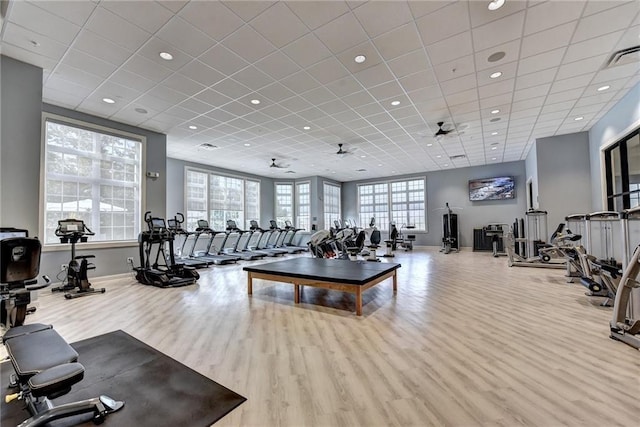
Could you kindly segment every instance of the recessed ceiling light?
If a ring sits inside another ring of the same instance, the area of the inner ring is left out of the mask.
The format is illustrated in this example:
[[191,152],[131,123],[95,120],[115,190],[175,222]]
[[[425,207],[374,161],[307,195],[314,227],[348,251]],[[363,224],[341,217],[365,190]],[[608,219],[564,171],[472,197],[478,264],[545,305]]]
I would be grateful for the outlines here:
[[444,167],[448,167],[449,166],[447,162],[446,164],[445,162]]
[[167,52],[160,52],[159,55],[163,60],[169,61],[173,59],[173,55]]
[[103,98],[102,101],[109,104],[114,104],[115,102],[116,101],[110,98]]
[[382,167],[383,165],[382,164],[378,164],[378,167]]
[[261,104],[260,103],[261,101],[257,99],[252,99],[250,102],[255,105]]
[[397,172],[395,171],[390,172],[393,174],[394,174]]
[[495,72],[490,75],[490,78],[493,79],[497,78],[501,76],[502,76],[502,72],[498,72],[500,71],[496,72]]
[[438,158],[439,158],[443,157],[440,155],[435,156]]
[[582,116],[581,116],[574,118],[575,121],[579,121],[584,119],[584,117]]
[[427,146],[427,147],[431,147],[433,144],[432,143],[428,143]]
[[366,58],[364,55],[357,55],[354,59],[355,62],[360,64],[361,63],[365,62]]
[[366,155],[362,155],[359,157],[363,158],[366,158]]
[[491,114],[497,114],[501,111],[499,109],[495,109],[491,111]]
[[494,160],[494,161],[498,159],[496,157],[492,157],[493,158],[490,160]]
[[605,85],[600,87],[596,90],[599,91],[603,91],[609,89],[610,87],[609,85]]
[[135,108],[135,110],[133,110],[141,114],[146,114],[149,112],[146,109],[142,108]]
[[303,129],[306,130],[310,130],[311,129],[310,126],[304,126]]
[[252,145],[249,143],[244,143],[244,146],[249,147]]
[[335,171],[330,172],[333,174],[334,174],[337,172]]
[[399,101],[395,100],[397,101],[392,101],[391,104],[392,106],[396,106],[400,104],[400,101]]
[[505,52],[501,51],[491,54],[488,58],[488,62],[496,62],[500,60],[506,56]]
[[497,146],[493,146],[492,148],[491,146],[491,150],[497,150],[498,147]]
[[505,0],[492,0],[488,5],[488,9],[492,11],[496,10],[503,6],[505,4]]
[[197,128],[197,126],[193,125],[189,125],[189,127],[188,125],[189,129],[196,130]]
[[498,135],[498,132],[492,132],[491,135],[496,136],[494,135]]

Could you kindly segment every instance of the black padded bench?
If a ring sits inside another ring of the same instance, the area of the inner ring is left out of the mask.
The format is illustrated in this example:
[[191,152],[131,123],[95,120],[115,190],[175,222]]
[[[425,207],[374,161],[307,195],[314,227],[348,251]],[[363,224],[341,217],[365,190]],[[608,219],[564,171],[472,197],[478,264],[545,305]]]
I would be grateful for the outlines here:
[[11,328],[2,338],[15,372],[11,386],[20,389],[17,393],[7,396],[7,403],[16,399],[24,400],[29,411],[33,416],[19,426],[41,426],[57,419],[84,413],[93,413],[94,422],[101,422],[106,415],[121,408],[125,402],[118,402],[106,396],[55,406],[48,400],[67,394],[73,385],[81,381],[84,377],[85,368],[78,361],[78,354],[50,325],[38,324],[31,324]]

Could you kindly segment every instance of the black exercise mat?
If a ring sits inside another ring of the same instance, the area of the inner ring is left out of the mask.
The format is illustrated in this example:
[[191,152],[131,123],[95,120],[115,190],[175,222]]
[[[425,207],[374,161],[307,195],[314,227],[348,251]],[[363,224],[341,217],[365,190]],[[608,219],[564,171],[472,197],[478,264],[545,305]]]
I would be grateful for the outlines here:
[[[124,408],[106,418],[105,426],[209,426],[244,402],[246,398],[209,379],[122,331],[117,331],[71,344],[79,354],[79,361],[86,367],[85,378],[73,387],[71,393],[54,400],[55,404],[85,399],[105,394],[112,398],[126,401]],[[2,398],[0,423],[3,427],[15,426],[30,416],[19,401],[7,405]],[[94,426],[86,417],[52,423],[56,426],[83,425]],[[8,361],[0,365],[2,387],[4,392],[12,369]]]

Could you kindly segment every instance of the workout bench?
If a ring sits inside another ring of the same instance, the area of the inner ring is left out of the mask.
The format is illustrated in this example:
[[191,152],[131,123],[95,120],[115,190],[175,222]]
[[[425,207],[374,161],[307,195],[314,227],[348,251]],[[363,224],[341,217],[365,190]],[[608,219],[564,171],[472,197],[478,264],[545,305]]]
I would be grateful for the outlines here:
[[30,324],[11,328],[2,338],[15,372],[11,377],[10,388],[14,388],[18,392],[6,396],[4,400],[8,403],[16,399],[23,400],[32,416],[18,426],[27,427],[43,426],[54,420],[91,412],[95,424],[101,424],[107,415],[124,407],[124,402],[114,400],[105,396],[54,406],[49,399],[57,398],[69,392],[72,386],[83,379],[85,370],[78,361],[78,354],[50,325],[38,324]]

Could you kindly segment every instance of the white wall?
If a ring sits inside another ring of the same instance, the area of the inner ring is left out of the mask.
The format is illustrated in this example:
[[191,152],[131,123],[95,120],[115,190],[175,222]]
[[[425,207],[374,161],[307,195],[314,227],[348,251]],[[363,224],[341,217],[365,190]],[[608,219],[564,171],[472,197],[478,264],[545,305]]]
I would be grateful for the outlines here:
[[[462,247],[473,247],[473,229],[483,227],[490,223],[504,223],[511,224],[516,218],[524,217],[526,209],[526,194],[525,185],[526,177],[524,161],[497,164],[425,173],[424,174],[387,177],[373,180],[358,181],[343,183],[342,191],[343,207],[343,218],[358,218],[357,209],[357,185],[362,183],[398,180],[408,178],[426,176],[427,194],[427,222],[428,232],[424,233],[416,232],[416,245],[440,246],[442,235],[442,219],[443,211],[437,209],[444,207],[446,202],[452,207],[460,207],[462,210],[454,210],[458,215],[460,234],[460,243]],[[496,177],[498,176],[514,176],[516,183],[516,198],[509,200],[473,202],[469,201],[468,181],[472,179]]]
[[538,209],[539,207],[539,201],[538,194],[539,196],[538,183],[538,170],[537,151],[537,147],[535,142],[533,146],[530,150],[525,160],[526,181],[531,180],[532,184],[532,195],[531,195],[533,203],[533,208]]
[[617,141],[632,131],[640,126],[640,83],[638,83],[618,102],[593,126],[589,132],[591,175],[592,211],[602,211],[606,205],[603,202],[605,190],[605,182],[603,182],[602,167],[601,148],[605,147]]

